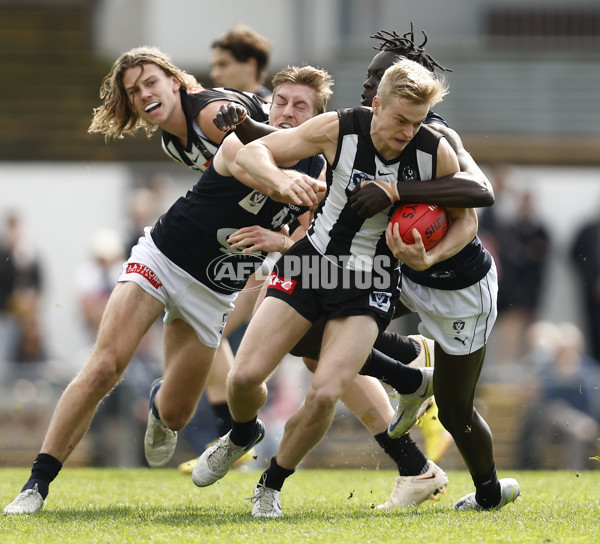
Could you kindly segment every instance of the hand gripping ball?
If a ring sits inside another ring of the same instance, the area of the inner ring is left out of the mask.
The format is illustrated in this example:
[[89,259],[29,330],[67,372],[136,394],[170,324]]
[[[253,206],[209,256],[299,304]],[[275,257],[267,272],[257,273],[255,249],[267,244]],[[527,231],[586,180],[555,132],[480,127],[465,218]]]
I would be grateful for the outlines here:
[[408,244],[413,244],[414,240],[412,230],[416,228],[421,235],[423,240],[424,246],[427,251],[434,247],[444,237],[449,225],[449,220],[445,208],[433,204],[417,203],[402,203],[394,212],[391,218],[391,223],[397,223],[399,227],[399,232],[404,242]]

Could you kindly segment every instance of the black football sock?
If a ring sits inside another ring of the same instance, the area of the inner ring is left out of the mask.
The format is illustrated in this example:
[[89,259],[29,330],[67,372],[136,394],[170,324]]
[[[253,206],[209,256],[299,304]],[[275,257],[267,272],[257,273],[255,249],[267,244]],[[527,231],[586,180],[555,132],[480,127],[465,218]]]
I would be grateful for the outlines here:
[[257,417],[254,417],[253,419],[247,422],[240,423],[232,420],[232,428],[230,438],[233,443],[238,446],[244,446],[250,444],[255,435],[257,426]]
[[276,457],[272,457],[270,465],[268,469],[261,476],[260,482],[266,487],[280,491],[286,478],[292,475],[295,471],[295,469],[284,469],[277,464]]
[[403,363],[407,364],[414,360],[419,355],[421,348],[420,344],[416,341],[400,334],[388,331],[384,331],[377,339],[373,347],[379,351]]
[[23,487],[21,491],[34,488],[37,483],[37,489],[41,496],[45,500],[49,492],[49,484],[55,479],[62,467],[62,463],[52,456],[48,454],[39,453],[34,461],[31,472],[31,476],[27,482]]
[[473,481],[476,489],[475,499],[480,506],[486,509],[490,509],[498,505],[501,499],[501,487],[497,475],[496,468],[494,463],[489,471],[482,476],[478,477],[472,476]]
[[425,473],[429,468],[428,460],[413,439],[406,433],[395,439],[390,438],[386,431],[373,436],[384,450],[393,460],[397,465],[400,476],[412,476]]
[[221,402],[223,403],[211,404],[211,408],[214,416],[217,429],[217,436],[221,437],[228,433],[232,426],[232,420],[230,412],[228,406],[227,402]]
[[375,349],[373,349],[368,360],[360,370],[359,374],[371,376],[379,379],[394,388],[398,393],[405,394],[409,394],[417,391],[422,382],[422,374],[420,369],[407,366]]

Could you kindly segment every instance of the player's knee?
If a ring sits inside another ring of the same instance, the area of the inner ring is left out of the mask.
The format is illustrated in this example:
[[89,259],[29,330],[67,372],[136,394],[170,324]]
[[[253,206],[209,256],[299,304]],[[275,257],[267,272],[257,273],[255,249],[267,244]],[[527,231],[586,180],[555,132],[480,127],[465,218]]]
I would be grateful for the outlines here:
[[176,405],[168,403],[161,403],[159,409],[161,422],[173,431],[178,431],[184,428],[193,415],[193,408],[186,406]]
[[473,406],[467,407],[459,406],[452,403],[444,404],[437,401],[438,407],[438,418],[440,422],[447,431],[454,436],[455,434],[460,433],[469,432],[473,425]]
[[334,409],[337,402],[341,396],[341,391],[331,385],[325,385],[327,386],[311,387],[308,392],[306,398],[306,405],[313,407],[314,411],[318,413],[325,413],[329,410]]
[[104,352],[100,353],[94,353],[91,358],[82,370],[78,376],[79,382],[90,391],[98,392],[105,394],[115,387],[119,380],[126,364],[120,364],[114,354]]
[[244,367],[244,364],[233,368],[230,372],[227,379],[227,388],[233,392],[253,390],[262,386],[264,382],[263,376]]

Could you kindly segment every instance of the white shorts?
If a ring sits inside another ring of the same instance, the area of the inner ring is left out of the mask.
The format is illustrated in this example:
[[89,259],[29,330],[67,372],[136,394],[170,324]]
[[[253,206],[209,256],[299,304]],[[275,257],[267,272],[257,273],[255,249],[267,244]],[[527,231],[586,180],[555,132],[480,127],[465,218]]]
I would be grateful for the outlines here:
[[453,355],[465,355],[476,351],[486,344],[497,316],[497,294],[498,288],[496,267],[493,262],[488,274],[478,282],[466,288],[457,290],[441,290],[423,286],[412,281],[405,276],[402,276],[400,302],[413,312],[417,312],[421,320],[419,324],[419,333],[436,341],[446,353]]
[[150,228],[146,227],[145,234],[132,249],[130,258],[125,262],[118,278],[119,282],[131,281],[137,284],[146,292],[165,305],[164,324],[170,324],[176,319],[181,319],[193,328],[199,340],[208,347],[215,348],[219,346],[228,314],[233,309],[237,293],[223,294],[213,291],[169,260],[155,245],[150,234]]

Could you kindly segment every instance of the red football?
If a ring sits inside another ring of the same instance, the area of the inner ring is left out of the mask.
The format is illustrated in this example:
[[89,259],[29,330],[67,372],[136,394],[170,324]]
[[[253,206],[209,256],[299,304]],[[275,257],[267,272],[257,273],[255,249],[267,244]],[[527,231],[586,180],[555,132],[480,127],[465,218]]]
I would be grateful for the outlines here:
[[422,236],[424,246],[427,251],[434,247],[442,239],[446,232],[449,225],[449,221],[445,208],[433,204],[417,203],[402,203],[394,212],[391,218],[391,222],[399,224],[399,232],[404,242],[408,244],[414,244],[414,239],[411,231],[416,228]]

